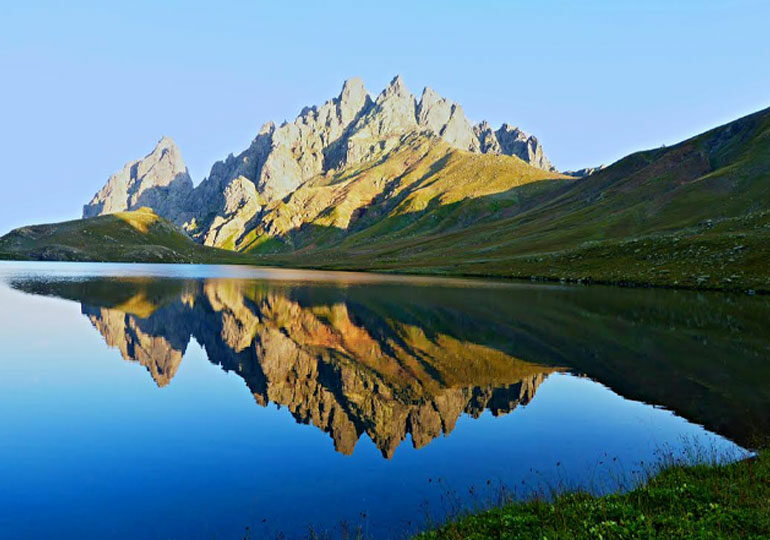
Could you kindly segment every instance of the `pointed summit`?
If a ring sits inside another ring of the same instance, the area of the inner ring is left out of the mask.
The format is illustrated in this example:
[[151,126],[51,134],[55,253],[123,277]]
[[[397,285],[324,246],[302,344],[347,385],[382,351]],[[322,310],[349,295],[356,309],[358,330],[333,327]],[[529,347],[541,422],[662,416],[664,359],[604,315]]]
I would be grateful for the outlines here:
[[480,144],[480,152],[491,154],[503,154],[502,150],[498,141],[494,130],[487,121],[482,121],[482,122],[474,126],[474,132]]
[[148,166],[156,162],[167,161],[174,173],[186,172],[186,167],[182,158],[180,149],[171,137],[163,135],[157,143],[153,151],[149,154],[141,161],[142,165]]
[[396,75],[386,87],[381,94],[380,97],[386,97],[395,96],[402,98],[413,97],[400,74]]
[[[416,109],[416,100],[406,86],[401,76],[397,75],[379,95],[373,108],[356,124],[354,137],[361,139],[374,140],[381,138],[407,133],[417,128]],[[359,161],[362,156],[357,156],[354,161]]]
[[495,133],[497,139],[503,154],[516,156],[536,167],[550,171],[556,170],[550,162],[544,153],[542,147],[536,137],[529,135],[518,128],[505,123]]
[[173,221],[181,211],[185,197],[192,191],[193,185],[180,151],[171,137],[164,136],[158,142],[151,153],[141,159],[127,163],[122,170],[112,175],[103,187],[83,209],[83,218],[130,210],[145,206],[151,208],[159,215]]
[[352,77],[344,82],[339,98],[341,102],[360,99],[364,96],[368,94],[363,80],[358,77]]
[[427,129],[439,135],[451,116],[453,103],[442,97],[432,89],[426,86],[423,91],[421,99],[416,109],[418,125],[422,128]]
[[170,149],[179,150],[175,142],[171,137],[165,135],[161,137],[161,138],[156,145],[155,149]]
[[357,77],[353,77],[345,81],[338,99],[340,118],[345,127],[370,103],[370,98],[362,79]]
[[471,125],[465,116],[462,107],[458,104],[442,97],[430,87],[425,87],[419,104],[417,108],[417,120],[420,127],[428,130],[441,137],[452,146],[464,150],[479,151],[479,143]]
[[443,99],[441,96],[430,87],[426,86],[423,90],[421,98],[421,105],[431,104]]

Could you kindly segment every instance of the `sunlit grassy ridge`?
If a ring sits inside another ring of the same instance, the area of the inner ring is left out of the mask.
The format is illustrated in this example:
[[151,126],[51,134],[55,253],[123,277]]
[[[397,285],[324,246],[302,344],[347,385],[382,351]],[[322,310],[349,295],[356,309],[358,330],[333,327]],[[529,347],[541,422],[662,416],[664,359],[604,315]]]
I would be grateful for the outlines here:
[[470,224],[500,217],[501,209],[516,210],[523,200],[552,191],[557,186],[574,181],[567,177],[530,166],[516,157],[475,154],[454,149],[438,139],[414,134],[404,138],[400,146],[380,160],[311,179],[286,198],[273,204],[266,209],[257,227],[235,243],[236,249],[265,253],[307,248],[311,250],[338,244],[345,246],[377,239],[411,238],[430,233],[462,229]]
[[0,258],[76,261],[155,262],[235,262],[239,260],[234,253],[198,245],[184,233],[146,207],[132,212],[124,212],[83,220],[76,220],[54,224],[27,226],[15,230],[0,239]]

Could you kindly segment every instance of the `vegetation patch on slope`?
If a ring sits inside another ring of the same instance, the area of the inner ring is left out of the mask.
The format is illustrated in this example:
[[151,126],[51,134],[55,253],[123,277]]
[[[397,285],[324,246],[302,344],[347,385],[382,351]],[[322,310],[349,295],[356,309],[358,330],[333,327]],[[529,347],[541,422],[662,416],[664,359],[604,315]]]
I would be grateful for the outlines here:
[[553,191],[557,187],[574,182],[571,178],[531,166],[516,157],[500,155],[482,155],[453,149],[439,139],[416,134],[403,137],[399,146],[376,161],[312,178],[283,200],[275,202],[264,211],[257,226],[242,237],[234,246],[240,250],[258,253],[285,252],[303,249],[316,250],[336,245],[350,245],[362,242],[387,241],[464,228],[476,223],[497,219],[502,215],[516,213],[525,201]]
[[770,534],[770,451],[763,451],[755,458],[728,465],[668,466],[646,484],[628,493],[596,497],[581,492],[557,496],[554,501],[537,500],[521,503],[516,502],[486,511],[469,515],[417,536],[415,540],[508,539],[598,539],[705,538],[767,538]]
[[147,208],[55,224],[27,226],[17,229],[0,238],[0,254],[7,259],[106,262],[155,262],[176,263],[185,262],[210,263],[239,262],[241,257],[234,253],[199,245],[193,241],[182,231]]

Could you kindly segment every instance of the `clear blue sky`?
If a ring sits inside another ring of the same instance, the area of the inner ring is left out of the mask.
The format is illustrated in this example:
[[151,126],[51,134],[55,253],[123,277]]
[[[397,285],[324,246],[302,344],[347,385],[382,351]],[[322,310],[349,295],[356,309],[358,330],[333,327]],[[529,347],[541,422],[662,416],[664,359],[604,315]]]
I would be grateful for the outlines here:
[[723,1],[568,1],[304,2],[133,2],[115,8],[112,2],[3,2],[0,8],[0,234],[19,225],[79,217],[81,207],[117,168],[147,153],[164,133],[177,140],[196,184],[207,174],[212,163],[246,147],[264,121],[293,119],[303,105],[318,104],[337,94],[344,79],[354,75],[363,77],[370,92],[377,93],[395,73],[401,73],[414,94],[426,84],[463,105],[470,119],[513,123],[538,136],[555,165],[562,170],[610,162],[634,150],[667,144],[770,105],[770,4],[767,0]]

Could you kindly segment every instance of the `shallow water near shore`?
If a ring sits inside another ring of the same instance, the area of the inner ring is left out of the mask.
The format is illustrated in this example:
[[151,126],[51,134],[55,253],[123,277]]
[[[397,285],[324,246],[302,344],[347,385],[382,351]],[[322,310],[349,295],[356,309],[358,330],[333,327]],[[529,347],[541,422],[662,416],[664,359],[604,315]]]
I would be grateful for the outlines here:
[[770,430],[770,298],[731,294],[512,283],[508,282],[219,266],[45,263],[0,263],[0,538],[48,538],[217,539],[305,535],[309,528],[336,536],[349,524],[374,538],[399,538],[455,511],[494,503],[502,493],[521,496],[579,487],[599,493],[631,488],[659,459],[738,459]]

